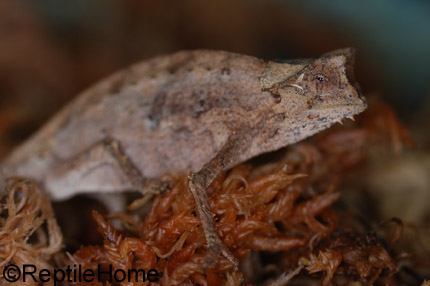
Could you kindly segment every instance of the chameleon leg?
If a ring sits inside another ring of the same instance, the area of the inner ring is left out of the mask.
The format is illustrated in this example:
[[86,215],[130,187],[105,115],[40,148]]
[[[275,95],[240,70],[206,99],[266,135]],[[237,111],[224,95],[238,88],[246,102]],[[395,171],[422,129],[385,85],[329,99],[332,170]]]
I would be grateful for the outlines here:
[[151,179],[143,177],[141,173],[138,168],[134,165],[130,159],[123,151],[118,141],[114,139],[106,138],[103,143],[106,149],[119,165],[121,170],[127,177],[132,185],[133,189],[138,191],[145,195],[139,200],[133,202],[133,204],[128,206],[128,210],[134,210],[142,206],[152,199],[153,195],[159,193],[163,193],[171,188],[171,183],[169,182],[156,179]]
[[[135,190],[140,192],[147,196],[166,191],[171,187],[169,182],[153,179],[149,179],[144,177],[126,154],[122,150],[119,141],[111,138],[106,138],[75,157],[68,160],[55,168],[55,170],[49,174],[45,181],[46,187],[54,199],[63,199],[79,193],[114,192],[129,190]],[[100,186],[106,186],[101,190]]]
[[230,136],[226,143],[220,151],[211,161],[204,165],[200,171],[196,173],[192,173],[190,176],[189,186],[195,200],[197,209],[203,228],[208,248],[208,252],[206,264],[210,268],[214,267],[219,256],[222,255],[230,261],[233,265],[238,266],[238,260],[230,251],[218,237],[215,224],[213,220],[213,214],[211,210],[209,200],[206,191],[211,183],[222,170],[232,162],[235,157],[239,155],[248,148],[255,130],[253,130],[248,126],[242,126],[239,131]]
[[130,159],[123,151],[120,146],[120,142],[114,139],[108,138],[103,141],[103,144],[112,157],[114,157],[119,166],[122,171],[127,177],[132,185],[133,189],[139,191],[144,194],[146,193],[151,194],[155,194],[164,192],[171,188],[170,182],[154,179],[144,178],[138,168],[134,165]]

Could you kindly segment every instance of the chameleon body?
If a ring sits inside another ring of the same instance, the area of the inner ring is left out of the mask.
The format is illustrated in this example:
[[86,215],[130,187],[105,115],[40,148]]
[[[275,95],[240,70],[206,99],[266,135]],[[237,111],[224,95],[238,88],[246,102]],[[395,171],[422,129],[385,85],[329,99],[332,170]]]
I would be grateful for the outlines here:
[[[280,64],[234,53],[215,51],[188,51],[155,58],[132,66],[109,77],[85,91],[62,110],[37,133],[13,152],[1,165],[4,175],[17,175],[30,177],[42,183],[53,198],[63,199],[80,192],[111,191],[120,191],[132,188],[118,168],[101,158],[96,158],[89,166],[72,164],[74,158],[108,136],[118,140],[126,154],[145,177],[158,178],[168,172],[196,172],[218,153],[229,137],[245,123],[251,127],[260,129],[247,150],[238,156],[228,167],[235,165],[259,154],[275,150],[298,141],[328,127],[340,119],[354,115],[364,110],[367,105],[348,78],[353,58],[350,49],[344,49],[311,61]],[[64,184],[57,181],[64,178]]]
[[341,119],[352,116],[363,111],[367,107],[352,77],[353,53],[352,49],[342,49],[312,60],[300,60],[283,63],[261,60],[253,57],[227,52],[202,50],[181,52],[148,60],[134,65],[105,79],[86,90],[62,110],[38,132],[15,150],[0,164],[3,176],[20,175],[38,180],[54,200],[64,199],[81,192],[112,192],[133,189],[133,185],[115,160],[97,144],[109,137],[119,142],[124,155],[144,178],[161,178],[164,174],[174,172],[199,172],[197,177],[191,177],[200,188],[206,187],[218,172],[260,154],[278,149],[301,140],[328,127]]

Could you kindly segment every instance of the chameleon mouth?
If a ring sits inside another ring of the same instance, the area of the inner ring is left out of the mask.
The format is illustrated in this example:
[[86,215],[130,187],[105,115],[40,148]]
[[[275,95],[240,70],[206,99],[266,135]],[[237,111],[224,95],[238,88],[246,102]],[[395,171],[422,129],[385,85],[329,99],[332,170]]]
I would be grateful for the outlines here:
[[352,103],[344,104],[324,105],[317,105],[312,107],[312,110],[310,110],[311,114],[314,111],[320,111],[324,110],[329,112],[336,113],[342,112],[342,110],[349,110],[354,111],[354,115],[363,112],[367,107],[367,103],[365,100],[359,99],[362,103],[350,104]]
[[319,121],[327,122],[329,126],[330,125],[338,122],[342,124],[342,120],[348,118],[353,120],[354,116],[363,112],[367,108],[367,104],[363,101],[363,103],[359,104],[340,104],[320,106],[316,106],[308,112],[313,118]]

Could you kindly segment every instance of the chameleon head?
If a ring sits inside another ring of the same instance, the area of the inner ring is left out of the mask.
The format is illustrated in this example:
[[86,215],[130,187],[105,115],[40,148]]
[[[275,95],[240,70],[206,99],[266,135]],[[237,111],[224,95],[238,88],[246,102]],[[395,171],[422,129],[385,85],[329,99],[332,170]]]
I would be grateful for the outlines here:
[[[320,125],[329,125],[344,118],[351,117],[365,110],[367,106],[366,101],[362,95],[359,86],[355,81],[353,73],[354,55],[354,50],[350,48],[333,51],[315,60],[310,61],[302,61],[296,64],[292,63],[283,64],[285,69],[295,69],[295,72],[287,78],[274,84],[267,90],[278,96],[279,103],[276,109],[288,109],[290,114],[300,118],[303,124],[310,123],[310,124],[319,122]],[[283,101],[289,105],[282,106]]]

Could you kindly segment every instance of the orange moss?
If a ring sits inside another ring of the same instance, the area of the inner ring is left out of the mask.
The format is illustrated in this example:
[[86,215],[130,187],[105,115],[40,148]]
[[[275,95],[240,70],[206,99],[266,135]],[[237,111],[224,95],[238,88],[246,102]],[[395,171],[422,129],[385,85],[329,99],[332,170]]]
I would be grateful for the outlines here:
[[[214,269],[203,268],[207,251],[203,232],[195,208],[195,203],[188,189],[188,179],[186,175],[178,175],[174,178],[175,184],[170,191],[155,197],[149,214],[144,217],[138,216],[137,212],[121,213],[113,216],[121,223],[127,226],[127,231],[119,230],[107,219],[94,210],[93,217],[103,238],[102,245],[84,246],[69,257],[69,264],[81,264],[84,268],[96,270],[99,264],[106,268],[111,264],[114,270],[143,269],[153,268],[163,272],[160,285],[238,285],[248,279],[262,279],[270,268],[283,272],[294,271],[275,280],[273,286],[294,279],[322,280],[323,285],[330,285],[339,276],[347,276],[350,281],[360,280],[366,283],[391,282],[396,271],[395,258],[373,234],[347,231],[339,226],[343,218],[334,206],[340,195],[338,187],[347,173],[365,160],[371,147],[393,145],[396,151],[408,137],[386,106],[378,111],[371,110],[358,125],[333,128],[313,138],[290,147],[276,158],[259,165],[242,164],[218,176],[209,188],[208,193],[219,237],[241,261],[241,270],[235,268],[221,257]],[[5,192],[1,192],[2,214],[0,238],[0,256],[2,266],[11,261],[27,262],[32,259],[41,266],[53,267],[50,261],[52,255],[60,249],[61,237],[49,204],[34,184],[27,180],[10,180]],[[27,238],[36,234],[36,244],[29,245]],[[40,226],[45,223],[47,227],[44,240]],[[93,285],[73,282],[66,285]],[[389,125],[389,132],[379,131]],[[309,276],[313,273],[320,273],[319,277]],[[301,271],[304,266],[309,274]],[[130,286],[134,283],[121,283]]]

